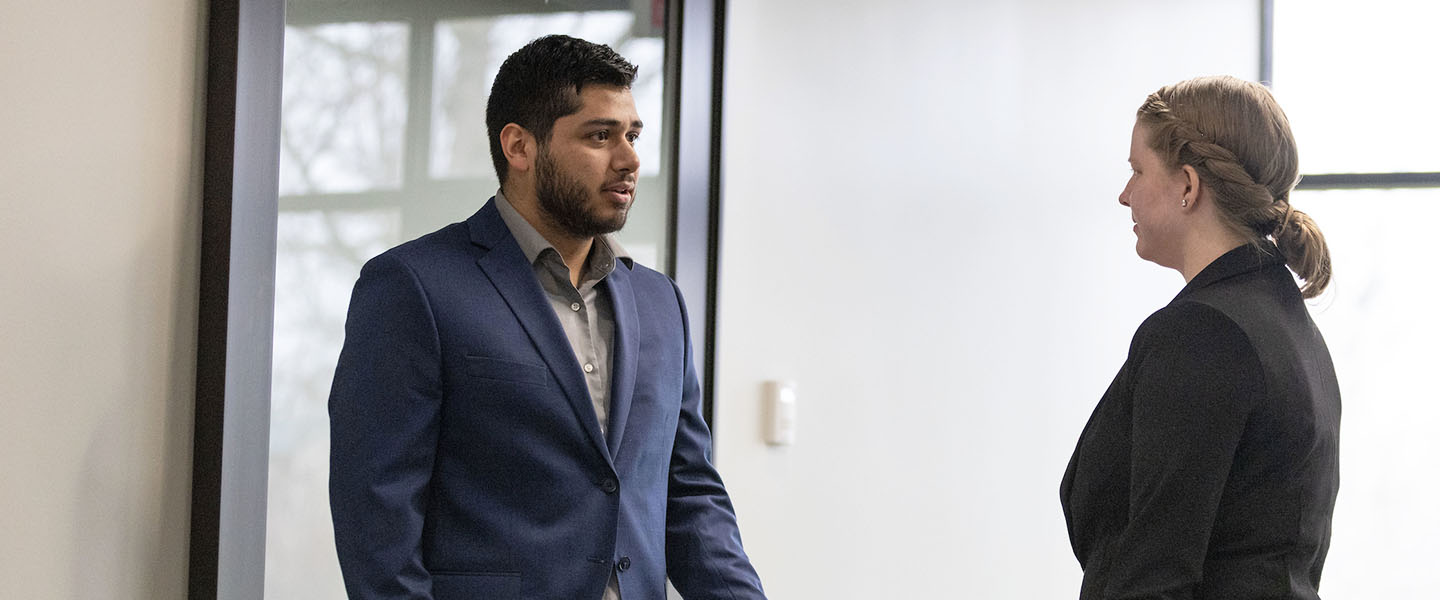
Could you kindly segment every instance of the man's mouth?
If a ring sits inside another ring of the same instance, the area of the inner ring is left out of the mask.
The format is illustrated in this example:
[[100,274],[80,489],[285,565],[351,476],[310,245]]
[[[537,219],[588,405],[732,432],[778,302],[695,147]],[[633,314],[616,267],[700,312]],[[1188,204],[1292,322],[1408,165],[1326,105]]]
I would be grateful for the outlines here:
[[634,192],[634,183],[622,182],[605,186],[602,191],[610,193],[619,196],[622,200],[627,201],[633,198]]

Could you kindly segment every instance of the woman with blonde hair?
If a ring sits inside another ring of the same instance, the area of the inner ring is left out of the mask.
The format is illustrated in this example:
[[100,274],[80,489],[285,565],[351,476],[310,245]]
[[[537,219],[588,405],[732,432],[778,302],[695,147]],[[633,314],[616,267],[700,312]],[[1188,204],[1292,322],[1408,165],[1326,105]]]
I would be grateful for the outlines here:
[[1290,205],[1289,194],[1298,179],[1297,149],[1285,115],[1265,86],[1229,77],[1202,77],[1167,86],[1150,95],[1137,112],[1129,158],[1133,172],[1118,201],[1131,212],[1139,257],[1181,272],[1187,284],[1169,304],[1148,317],[1134,335],[1127,359],[1085,426],[1062,482],[1061,498],[1073,549],[1084,570],[1080,599],[1315,599],[1328,544],[1338,483],[1339,392],[1330,354],[1303,301],[1322,292],[1330,280],[1330,260],[1324,238],[1313,220]]

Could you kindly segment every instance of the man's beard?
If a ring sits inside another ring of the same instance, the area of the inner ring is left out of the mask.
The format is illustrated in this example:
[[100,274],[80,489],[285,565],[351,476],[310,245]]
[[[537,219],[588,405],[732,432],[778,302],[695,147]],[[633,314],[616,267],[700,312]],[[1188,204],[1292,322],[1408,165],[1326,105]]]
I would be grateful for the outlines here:
[[551,160],[548,150],[542,148],[536,160],[536,193],[540,212],[562,231],[577,238],[586,238],[612,233],[621,229],[625,224],[628,214],[628,206],[609,219],[588,210],[587,203],[591,195],[584,185],[561,171],[555,161]]

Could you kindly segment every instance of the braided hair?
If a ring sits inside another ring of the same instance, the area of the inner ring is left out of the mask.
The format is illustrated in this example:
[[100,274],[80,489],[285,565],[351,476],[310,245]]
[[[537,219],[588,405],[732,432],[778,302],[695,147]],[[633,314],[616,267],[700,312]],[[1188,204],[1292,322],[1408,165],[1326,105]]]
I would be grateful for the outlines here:
[[1137,119],[1147,127],[1150,146],[1159,153],[1171,169],[1190,164],[1206,186],[1227,225],[1253,244],[1272,239],[1288,265],[1304,283],[1300,290],[1305,298],[1314,298],[1326,288],[1331,276],[1331,262],[1323,234],[1311,217],[1289,205],[1289,195],[1299,178],[1297,148],[1286,116],[1265,86],[1227,76],[1197,78],[1167,86],[1149,95],[1137,112]]

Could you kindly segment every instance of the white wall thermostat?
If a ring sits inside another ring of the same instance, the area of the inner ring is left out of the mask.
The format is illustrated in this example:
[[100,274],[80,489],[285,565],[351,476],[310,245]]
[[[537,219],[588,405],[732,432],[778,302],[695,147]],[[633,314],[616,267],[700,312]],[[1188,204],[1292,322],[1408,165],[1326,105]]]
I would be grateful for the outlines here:
[[764,401],[765,409],[765,439],[768,444],[775,446],[793,445],[795,441],[797,403],[795,383],[790,381],[767,381],[765,385]]

